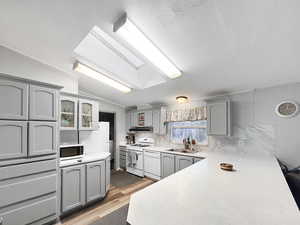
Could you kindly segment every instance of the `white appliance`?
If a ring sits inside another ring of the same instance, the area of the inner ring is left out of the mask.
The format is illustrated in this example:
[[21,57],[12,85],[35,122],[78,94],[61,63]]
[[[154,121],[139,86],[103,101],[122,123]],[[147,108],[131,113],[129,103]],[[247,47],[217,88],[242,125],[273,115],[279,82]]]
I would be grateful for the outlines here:
[[154,144],[154,140],[151,138],[142,138],[138,140],[136,144],[134,144],[127,146],[126,159],[126,171],[132,174],[142,177],[144,177],[144,153],[143,151],[145,147],[153,146]]
[[83,145],[84,146],[84,150],[86,155],[91,154],[95,154],[101,152],[109,152],[109,122],[99,122],[95,125],[99,128],[97,130],[89,131],[79,131],[79,143]]

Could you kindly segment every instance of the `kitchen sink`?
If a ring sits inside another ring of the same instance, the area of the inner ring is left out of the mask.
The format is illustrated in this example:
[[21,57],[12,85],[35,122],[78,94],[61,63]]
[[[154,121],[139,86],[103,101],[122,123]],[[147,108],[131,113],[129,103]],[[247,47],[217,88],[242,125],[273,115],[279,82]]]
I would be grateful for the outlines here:
[[168,151],[174,152],[187,153],[197,153],[198,151],[193,150],[193,151],[185,149],[169,149]]

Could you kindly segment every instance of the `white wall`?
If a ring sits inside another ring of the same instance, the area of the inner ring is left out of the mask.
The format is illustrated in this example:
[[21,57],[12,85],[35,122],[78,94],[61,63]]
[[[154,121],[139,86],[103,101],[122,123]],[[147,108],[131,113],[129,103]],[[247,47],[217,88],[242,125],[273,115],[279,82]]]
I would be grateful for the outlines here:
[[20,77],[39,81],[54,84],[59,85],[64,87],[63,91],[76,94],[78,93],[78,79],[72,76],[51,67],[47,65],[41,63],[28,57],[11,50],[0,45],[0,73],[16,76]]
[[293,118],[282,118],[277,116],[274,110],[277,104],[284,100],[290,99],[300,103],[300,83],[293,84],[263,89],[258,89],[252,92],[230,96],[232,103],[233,138],[238,137],[242,134],[245,129],[249,129],[249,127],[257,126],[267,128],[268,132],[264,134],[265,138],[269,139],[269,149],[274,148],[274,154],[281,160],[287,163],[291,168],[300,165],[300,114]]

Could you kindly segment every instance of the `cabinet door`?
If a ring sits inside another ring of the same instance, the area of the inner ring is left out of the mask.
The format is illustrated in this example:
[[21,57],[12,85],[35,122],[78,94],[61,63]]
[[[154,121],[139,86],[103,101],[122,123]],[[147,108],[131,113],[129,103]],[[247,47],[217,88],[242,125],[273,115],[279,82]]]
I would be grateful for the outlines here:
[[29,155],[32,156],[43,155],[52,154],[56,154],[57,150],[57,126],[56,122],[42,122],[38,121],[32,122],[34,121],[30,122],[29,123]]
[[219,102],[209,103],[207,107],[208,111],[208,135],[216,135],[225,136],[230,135],[230,105],[229,101],[221,101],[223,102]]
[[105,180],[106,186],[106,192],[108,192],[110,187],[111,179],[111,159],[109,156],[106,160],[106,174],[105,178],[106,176],[106,182]]
[[29,119],[28,118],[28,85],[23,83],[10,81],[4,79],[0,79],[0,106],[1,104],[0,111],[0,119],[25,120]]
[[145,126],[153,126],[153,115],[152,111],[145,111]]
[[0,159],[8,159],[26,157],[27,155],[27,122],[15,121],[0,121],[0,142],[1,144]]
[[153,133],[155,134],[159,134],[160,132],[160,110],[153,110]]
[[96,122],[99,122],[99,110],[98,103],[94,101],[82,99],[80,99],[79,102],[79,129],[82,130],[93,130],[97,129]]
[[161,155],[161,177],[163,178],[168,176],[174,173],[175,173],[175,156],[171,154],[167,154],[163,153]]
[[126,115],[126,131],[130,131],[129,130],[131,127],[131,112],[127,112]]
[[193,163],[193,159],[192,157],[182,156],[178,156],[177,154],[176,159],[176,172],[181,170],[192,165]]
[[134,127],[138,125],[138,113],[134,111],[135,112],[131,112],[131,118],[130,123],[131,121],[131,127]]
[[61,174],[62,175],[61,186],[62,190],[61,191],[61,208],[62,212],[66,212],[77,207],[81,206],[85,204],[85,167],[84,165],[80,165],[78,166],[74,166],[62,169]]
[[100,162],[95,162],[87,164],[86,167],[86,196],[87,202],[88,202],[101,198],[105,196],[105,161],[98,161]]
[[58,92],[57,90],[45,87],[33,85],[30,85],[30,120],[44,120],[55,121],[57,120],[58,100]]
[[160,153],[158,152],[154,152],[145,150],[144,153],[144,171],[147,173],[149,173],[159,177],[161,176],[161,166]]
[[166,129],[167,127],[165,123],[167,119],[167,114],[166,107],[161,107],[160,114],[160,135],[165,135],[166,133]]
[[60,119],[60,129],[63,130],[77,130],[77,126],[78,114],[77,116],[78,104],[77,106],[78,99],[76,98],[69,97],[65,96],[61,96],[60,101],[61,106]]

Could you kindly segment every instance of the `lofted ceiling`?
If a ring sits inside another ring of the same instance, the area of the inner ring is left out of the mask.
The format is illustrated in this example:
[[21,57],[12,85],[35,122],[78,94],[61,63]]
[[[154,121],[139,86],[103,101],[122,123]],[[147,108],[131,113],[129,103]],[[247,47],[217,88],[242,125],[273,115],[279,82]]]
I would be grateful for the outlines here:
[[[139,104],[158,102],[173,103],[177,95],[187,95],[193,100],[208,96],[216,95],[281,84],[300,81],[300,28],[300,1],[294,0],[153,0],[91,0],[85,1],[63,0],[42,1],[34,0],[21,1],[15,0],[5,0],[0,2],[0,44],[16,50],[74,76],[79,76],[72,71],[72,65],[75,59],[73,53],[74,49],[95,25],[109,34],[114,38],[118,38],[112,31],[112,24],[125,10],[128,15],[143,31],[183,72],[183,76],[152,87],[141,90],[135,90],[128,94],[124,94],[84,76],[80,76],[79,83],[79,89],[127,106]],[[153,67],[144,73],[161,73]]]

